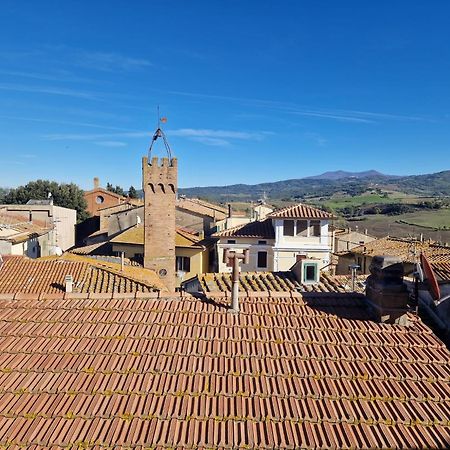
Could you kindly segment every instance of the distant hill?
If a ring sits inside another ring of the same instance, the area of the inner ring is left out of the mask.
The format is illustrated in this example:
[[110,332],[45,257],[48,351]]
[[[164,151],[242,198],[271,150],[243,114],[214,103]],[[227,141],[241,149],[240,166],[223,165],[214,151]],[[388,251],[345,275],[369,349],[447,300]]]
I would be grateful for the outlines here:
[[379,177],[390,177],[379,172],[375,170],[364,171],[360,172],[351,172],[339,170],[337,171],[331,171],[325,172],[319,175],[313,176],[305,177],[302,179],[330,180],[337,180],[347,178],[355,178],[360,179],[358,178]]
[[[220,202],[257,200],[265,194],[272,199],[284,199],[291,200],[304,199],[310,197],[327,197],[337,193],[353,195],[358,195],[371,189],[386,189],[426,196],[450,196],[450,169],[439,173],[411,176],[394,176],[381,174],[375,171],[360,172],[358,178],[353,174],[342,178],[336,175],[345,171],[331,172],[314,177],[295,179],[251,185],[243,184],[224,186],[198,187],[179,189],[179,193],[192,197],[198,197]],[[328,174],[334,174],[330,179]]]

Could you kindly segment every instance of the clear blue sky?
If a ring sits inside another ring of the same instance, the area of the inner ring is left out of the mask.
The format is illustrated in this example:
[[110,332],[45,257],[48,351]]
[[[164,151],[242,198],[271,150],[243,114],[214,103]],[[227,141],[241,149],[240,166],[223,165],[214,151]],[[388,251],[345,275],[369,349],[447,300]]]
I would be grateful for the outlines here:
[[355,171],[374,169],[393,174],[427,173],[450,169],[450,2],[444,0],[428,2],[415,0],[403,1],[224,1],[36,1],[2,0],[0,22],[0,186],[15,186],[37,178],[73,181],[88,189],[94,176],[124,187],[141,185],[141,157],[146,154],[156,123],[156,105],[168,119],[165,129],[174,154],[179,158],[179,181],[180,187],[262,182],[301,177],[339,169]]

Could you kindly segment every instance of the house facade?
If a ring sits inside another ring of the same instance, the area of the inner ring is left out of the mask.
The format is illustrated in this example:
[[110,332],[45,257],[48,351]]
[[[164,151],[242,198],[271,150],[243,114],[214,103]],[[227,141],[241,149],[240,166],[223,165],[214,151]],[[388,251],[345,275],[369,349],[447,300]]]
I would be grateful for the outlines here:
[[255,221],[216,233],[215,236],[219,238],[217,245],[218,265],[218,272],[230,272],[231,268],[223,261],[223,254],[225,249],[241,252],[247,248],[250,256],[249,264],[242,264],[242,271],[288,271],[299,259],[307,259],[313,261],[315,266],[314,270],[319,271],[327,267],[330,263],[332,240],[329,230],[329,224],[332,218],[331,214],[308,205],[299,204],[294,206],[282,209],[269,214],[265,221]]
[[[39,222],[43,227],[53,229],[54,233],[51,237],[51,247],[58,247],[64,251],[75,245],[75,240],[76,210],[54,205],[52,201],[39,201],[31,200],[25,205],[20,204],[0,205],[0,214],[13,215],[20,218],[25,222]],[[43,250],[40,255],[47,254]],[[49,250],[48,255],[53,252]]]

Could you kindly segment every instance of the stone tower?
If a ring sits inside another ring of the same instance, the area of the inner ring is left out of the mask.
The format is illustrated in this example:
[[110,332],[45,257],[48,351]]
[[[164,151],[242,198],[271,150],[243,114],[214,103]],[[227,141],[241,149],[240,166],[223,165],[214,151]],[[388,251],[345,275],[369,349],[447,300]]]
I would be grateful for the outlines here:
[[177,187],[177,159],[172,157],[168,150],[169,157],[160,159],[153,157],[149,163],[148,157],[144,157],[142,163],[143,174],[144,208],[144,267],[155,271],[163,282],[171,292],[175,291],[176,282],[175,275],[175,238],[176,234],[175,223],[175,211]]

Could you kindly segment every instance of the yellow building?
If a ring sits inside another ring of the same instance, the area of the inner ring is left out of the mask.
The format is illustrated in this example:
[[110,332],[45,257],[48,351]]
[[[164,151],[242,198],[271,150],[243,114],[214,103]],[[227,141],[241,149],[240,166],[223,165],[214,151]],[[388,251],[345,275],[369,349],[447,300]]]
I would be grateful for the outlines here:
[[[211,239],[202,239],[198,236],[182,228],[176,228],[176,260],[177,288],[185,280],[210,270],[209,266],[210,260],[210,253],[213,249],[215,240]],[[139,260],[143,258],[144,248],[144,227],[141,223],[124,231],[110,240],[113,252],[119,254],[123,252],[125,257],[130,259]]]

